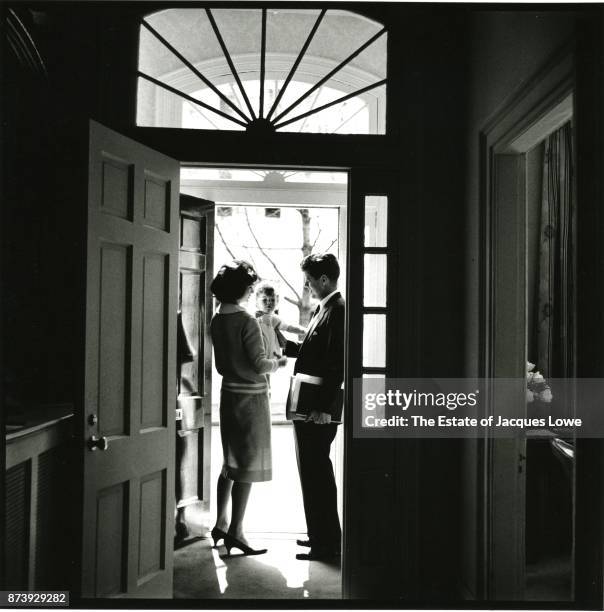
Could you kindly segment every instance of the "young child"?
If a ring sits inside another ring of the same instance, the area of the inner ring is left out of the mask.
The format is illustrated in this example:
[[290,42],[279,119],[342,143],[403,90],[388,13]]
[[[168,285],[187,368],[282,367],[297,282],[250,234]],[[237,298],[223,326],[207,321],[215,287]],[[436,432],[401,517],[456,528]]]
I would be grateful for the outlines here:
[[267,358],[271,359],[280,357],[282,353],[282,347],[285,340],[281,333],[283,331],[299,334],[306,332],[305,328],[298,325],[285,323],[277,316],[279,296],[275,289],[274,285],[268,281],[263,281],[257,286],[256,293],[256,316],[259,321],[266,348]]

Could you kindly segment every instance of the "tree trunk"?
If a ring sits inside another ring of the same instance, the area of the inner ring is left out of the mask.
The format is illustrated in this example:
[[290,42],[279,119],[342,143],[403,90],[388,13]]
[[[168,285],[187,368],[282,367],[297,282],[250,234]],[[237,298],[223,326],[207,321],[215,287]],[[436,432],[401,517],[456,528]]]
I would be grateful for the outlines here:
[[[301,215],[302,223],[302,234],[303,240],[301,248],[302,252],[304,258],[311,253],[313,246],[310,240],[310,225],[311,217],[309,209],[298,209],[299,214]],[[309,323],[312,313],[310,290],[304,285],[302,292],[302,299],[298,302],[299,314],[299,325],[306,327]]]

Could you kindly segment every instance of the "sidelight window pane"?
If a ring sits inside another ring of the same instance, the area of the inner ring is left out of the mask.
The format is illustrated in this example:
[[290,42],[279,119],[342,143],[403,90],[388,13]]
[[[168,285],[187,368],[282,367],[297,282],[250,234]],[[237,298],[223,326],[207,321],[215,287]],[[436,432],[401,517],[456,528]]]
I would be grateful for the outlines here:
[[[363,398],[368,393],[385,393],[386,389],[385,374],[372,374],[364,373],[362,376],[362,382],[361,393]],[[376,419],[380,419],[386,417],[386,407],[375,404],[377,405],[369,411]],[[372,425],[372,428],[379,427],[378,425]],[[366,379],[372,379],[370,382]]]
[[388,200],[387,196],[365,196],[365,222],[364,243],[365,247],[387,247],[387,218]]
[[378,314],[365,314],[363,317],[363,367],[385,367],[386,363],[386,315]]
[[386,307],[386,301],[387,265],[387,255],[383,254],[364,254],[364,282],[363,305],[366,307]]

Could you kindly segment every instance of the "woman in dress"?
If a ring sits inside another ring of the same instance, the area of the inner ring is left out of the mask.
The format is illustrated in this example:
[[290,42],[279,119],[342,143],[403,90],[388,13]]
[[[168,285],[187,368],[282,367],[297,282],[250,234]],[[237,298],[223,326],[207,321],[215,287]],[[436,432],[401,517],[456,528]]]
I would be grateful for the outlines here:
[[[211,289],[220,305],[211,322],[211,334],[215,355],[216,368],[223,377],[220,404],[220,427],[223,452],[223,465],[217,487],[217,522],[211,533],[215,546],[222,539],[229,554],[234,546],[247,555],[266,553],[266,549],[252,549],[243,534],[243,521],[252,483],[272,480],[272,473],[270,415],[267,375],[288,363],[286,357],[274,358],[267,356],[259,323],[242,305],[249,299],[258,277],[253,267],[245,261],[235,261],[222,267],[212,282]],[[231,518],[229,523],[227,515],[229,497],[232,504]]]

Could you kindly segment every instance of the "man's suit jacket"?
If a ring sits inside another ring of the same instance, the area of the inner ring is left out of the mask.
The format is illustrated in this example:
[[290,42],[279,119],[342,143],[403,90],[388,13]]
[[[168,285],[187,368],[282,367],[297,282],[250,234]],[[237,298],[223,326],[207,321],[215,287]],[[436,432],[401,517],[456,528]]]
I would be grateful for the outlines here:
[[309,327],[309,331],[301,343],[288,341],[284,351],[287,356],[297,358],[293,374],[301,373],[323,378],[323,384],[319,387],[316,410],[331,414],[333,421],[340,421],[342,413],[342,396],[341,387],[344,376],[344,341],[345,319],[345,303],[339,291],[331,297],[321,312],[317,316],[317,320],[312,320]]

